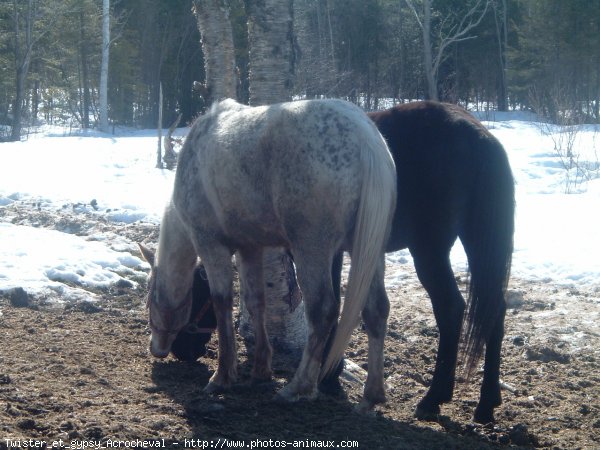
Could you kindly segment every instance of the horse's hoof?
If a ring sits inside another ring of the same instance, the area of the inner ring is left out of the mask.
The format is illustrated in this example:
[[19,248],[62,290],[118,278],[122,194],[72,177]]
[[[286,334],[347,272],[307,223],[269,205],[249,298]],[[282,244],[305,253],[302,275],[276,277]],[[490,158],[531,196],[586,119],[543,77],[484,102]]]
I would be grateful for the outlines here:
[[415,411],[414,415],[418,420],[429,421],[438,421],[441,412],[440,405],[424,405],[419,403]]
[[291,394],[286,392],[282,392],[283,390],[282,388],[280,391],[276,392],[276,393],[273,398],[273,401],[280,404],[285,404],[292,403],[296,402],[300,400],[300,396],[296,394],[294,395]]
[[387,402],[387,398],[383,389],[378,389],[373,392],[366,389],[361,403],[371,405],[371,408],[378,404],[382,404]]
[[359,403],[354,406],[354,411],[359,414],[371,416],[376,414],[375,413],[374,408],[375,404],[372,403],[363,399]]
[[474,422],[482,424],[486,424],[495,422],[493,408],[486,408],[478,406],[475,410],[473,418]]
[[275,401],[280,402],[285,402],[289,403],[293,402],[297,402],[304,399],[307,400],[314,400],[318,396],[318,392],[315,388],[312,392],[300,393],[290,387],[289,384],[278,391],[275,396]]

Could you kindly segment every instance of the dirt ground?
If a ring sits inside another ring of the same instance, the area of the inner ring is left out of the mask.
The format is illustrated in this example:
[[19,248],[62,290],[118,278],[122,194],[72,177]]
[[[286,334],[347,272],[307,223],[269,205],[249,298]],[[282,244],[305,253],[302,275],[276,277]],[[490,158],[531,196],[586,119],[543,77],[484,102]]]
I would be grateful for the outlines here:
[[[273,383],[257,386],[249,386],[249,350],[239,341],[240,383],[224,395],[210,396],[202,390],[216,366],[216,336],[210,341],[208,354],[195,363],[153,360],[148,351],[149,332],[143,298],[145,289],[116,288],[98,294],[100,301],[58,305],[43,298],[31,298],[22,306],[6,297],[0,298],[0,449],[25,448],[43,440],[48,447],[60,440],[71,448],[82,448],[97,441],[122,448],[156,444],[139,440],[163,439],[164,448],[229,448],[243,443],[248,448],[316,446],[350,446],[367,449],[436,448],[476,449],[513,447],[569,448],[600,448],[600,334],[599,329],[600,287],[573,288],[546,283],[511,280],[502,365],[503,403],[496,411],[496,424],[481,426],[470,421],[478,396],[480,373],[468,383],[459,380],[453,402],[444,406],[438,422],[420,422],[413,417],[414,407],[429,386],[435,358],[437,332],[428,298],[416,279],[413,269],[407,266],[406,284],[388,291],[392,305],[385,355],[388,402],[370,415],[354,413],[353,406],[361,396],[361,386],[344,381],[344,395],[334,397],[321,395],[316,401],[282,404],[272,401],[273,394],[291,378],[294,368],[285,355],[275,354]],[[90,221],[89,217],[70,218],[4,209],[0,220],[57,228],[60,220],[80,224],[78,235],[100,229],[136,240],[157,235],[153,226],[119,225]],[[346,355],[366,369],[366,333],[356,330]]]

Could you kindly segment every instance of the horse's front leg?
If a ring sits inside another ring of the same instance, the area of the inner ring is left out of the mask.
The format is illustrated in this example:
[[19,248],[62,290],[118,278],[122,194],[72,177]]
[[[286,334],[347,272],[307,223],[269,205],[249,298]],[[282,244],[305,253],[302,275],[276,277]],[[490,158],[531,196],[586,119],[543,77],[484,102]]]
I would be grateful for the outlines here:
[[208,256],[202,259],[207,273],[215,315],[217,320],[218,344],[218,367],[204,390],[210,393],[228,390],[237,378],[237,353],[232,311],[233,307],[233,273],[231,263],[231,256],[225,248],[217,256],[214,250]]
[[271,369],[272,349],[268,337],[265,315],[265,293],[263,271],[263,253],[262,249],[246,249],[238,251],[238,268],[240,277],[241,295],[243,301],[248,311],[254,326],[255,347],[254,364],[252,372],[252,379],[257,382],[270,380],[272,373]]

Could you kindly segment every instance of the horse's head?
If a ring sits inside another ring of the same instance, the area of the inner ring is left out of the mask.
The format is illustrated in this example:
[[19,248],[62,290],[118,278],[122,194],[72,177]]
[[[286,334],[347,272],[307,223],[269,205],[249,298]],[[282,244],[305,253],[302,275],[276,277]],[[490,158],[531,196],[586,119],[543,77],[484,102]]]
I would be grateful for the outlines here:
[[151,334],[150,351],[152,355],[158,358],[163,358],[167,357],[178,334],[189,322],[192,306],[193,285],[192,283],[193,277],[186,277],[179,273],[170,273],[169,268],[164,268],[159,265],[155,256],[155,252],[139,243],[142,254],[152,267],[149,282],[149,287],[147,299],[147,304]]

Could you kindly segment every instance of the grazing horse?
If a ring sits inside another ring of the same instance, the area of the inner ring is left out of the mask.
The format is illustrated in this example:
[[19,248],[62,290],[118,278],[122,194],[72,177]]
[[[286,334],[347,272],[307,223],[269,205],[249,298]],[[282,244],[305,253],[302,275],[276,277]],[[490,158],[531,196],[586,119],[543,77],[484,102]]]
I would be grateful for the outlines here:
[[[383,283],[384,251],[396,202],[396,171],[385,141],[374,125],[357,106],[338,100],[301,101],[262,107],[248,107],[226,99],[195,121],[179,155],[173,195],[162,219],[157,254],[143,255],[153,261],[149,285],[148,304],[151,333],[150,351],[155,357],[166,358],[178,333],[189,321],[192,304],[192,281],[198,255],[205,267],[217,323],[219,346],[218,367],[206,388],[209,393],[228,388],[236,380],[237,362],[232,314],[232,253],[237,252],[241,291],[254,325],[256,342],[252,377],[257,380],[270,379],[272,351],[266,333],[262,260],[263,247],[286,247],[293,256],[306,307],[309,334],[300,364],[291,382],[277,394],[288,401],[315,397],[318,379],[339,361],[361,314],[367,328],[369,347],[369,371],[361,407],[367,409],[385,400],[383,377],[383,347],[389,304]],[[346,298],[337,332],[326,363],[321,364],[326,341],[339,314],[340,304],[335,295],[331,277],[334,256],[348,250],[352,259]]]
[[[387,252],[408,248],[412,254],[418,277],[430,297],[439,332],[439,344],[434,373],[430,388],[417,407],[416,417],[426,418],[438,416],[440,405],[452,399],[457,356],[465,305],[451,267],[449,255],[456,238],[460,238],[467,256],[471,275],[464,334],[467,372],[471,372],[485,349],[485,364],[479,404],[474,413],[475,421],[485,423],[493,421],[493,409],[501,403],[499,376],[501,346],[504,332],[505,296],[512,258],[514,225],[514,182],[507,156],[500,142],[464,109],[454,105],[425,101],[401,105],[369,115],[385,138],[395,161],[397,170],[397,203]],[[340,275],[338,271],[333,282],[338,283]]]

